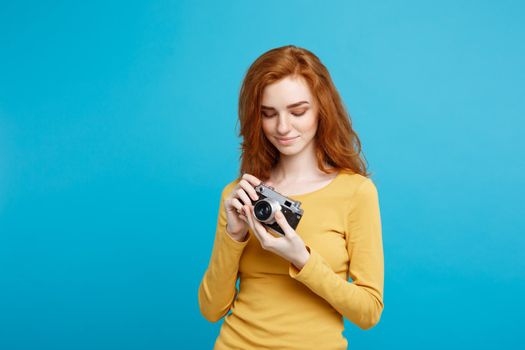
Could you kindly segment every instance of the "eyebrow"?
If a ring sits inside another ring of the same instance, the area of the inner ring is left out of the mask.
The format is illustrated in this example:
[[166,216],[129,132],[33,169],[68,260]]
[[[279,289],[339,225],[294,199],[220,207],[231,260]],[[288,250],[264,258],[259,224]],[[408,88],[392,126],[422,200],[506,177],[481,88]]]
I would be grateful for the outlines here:
[[[291,108],[296,107],[300,105],[305,103],[309,104],[309,102],[307,101],[300,101],[287,106],[287,108]],[[275,110],[275,108],[263,105],[262,107],[261,105],[261,109]]]

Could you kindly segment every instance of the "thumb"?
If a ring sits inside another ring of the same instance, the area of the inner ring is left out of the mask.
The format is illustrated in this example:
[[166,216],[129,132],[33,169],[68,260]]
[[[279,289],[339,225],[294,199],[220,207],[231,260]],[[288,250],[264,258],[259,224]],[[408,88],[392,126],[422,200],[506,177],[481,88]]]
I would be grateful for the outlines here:
[[280,210],[275,213],[275,218],[278,224],[284,232],[288,237],[293,236],[295,233],[294,229],[290,226],[285,217],[283,213]]

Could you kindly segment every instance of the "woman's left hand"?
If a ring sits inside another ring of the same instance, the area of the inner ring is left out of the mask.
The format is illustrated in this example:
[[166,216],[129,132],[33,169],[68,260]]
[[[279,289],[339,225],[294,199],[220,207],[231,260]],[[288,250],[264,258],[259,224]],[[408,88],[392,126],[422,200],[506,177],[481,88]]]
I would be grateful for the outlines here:
[[276,212],[275,217],[276,221],[283,231],[284,231],[285,235],[281,237],[276,237],[269,233],[263,225],[255,218],[252,205],[249,204],[242,206],[246,216],[248,225],[259,241],[263,249],[274,253],[289,261],[300,270],[306,263],[310,255],[303,240],[289,224],[280,210]]

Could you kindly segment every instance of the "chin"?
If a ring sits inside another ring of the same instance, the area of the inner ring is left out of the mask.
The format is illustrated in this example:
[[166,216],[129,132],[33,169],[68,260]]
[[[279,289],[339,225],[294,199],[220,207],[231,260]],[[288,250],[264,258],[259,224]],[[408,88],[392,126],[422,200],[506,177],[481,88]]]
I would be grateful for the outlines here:
[[291,150],[279,150],[279,151],[282,155],[291,156],[297,153],[298,153],[298,152]]
[[275,146],[277,149],[281,154],[289,156],[294,155],[300,153],[303,148],[304,147],[296,147],[299,145],[294,145],[291,147],[284,147],[280,145],[279,146]]

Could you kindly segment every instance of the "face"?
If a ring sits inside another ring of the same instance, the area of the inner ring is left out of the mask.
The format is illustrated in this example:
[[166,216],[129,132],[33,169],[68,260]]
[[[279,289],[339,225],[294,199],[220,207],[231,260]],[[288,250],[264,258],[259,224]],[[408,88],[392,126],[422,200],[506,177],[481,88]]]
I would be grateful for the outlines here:
[[304,152],[315,152],[315,147],[314,138],[317,130],[318,122],[318,110],[309,88],[304,78],[288,76],[272,84],[266,86],[263,92],[262,105],[261,110],[263,131],[268,140],[277,148],[282,155],[292,156]]

